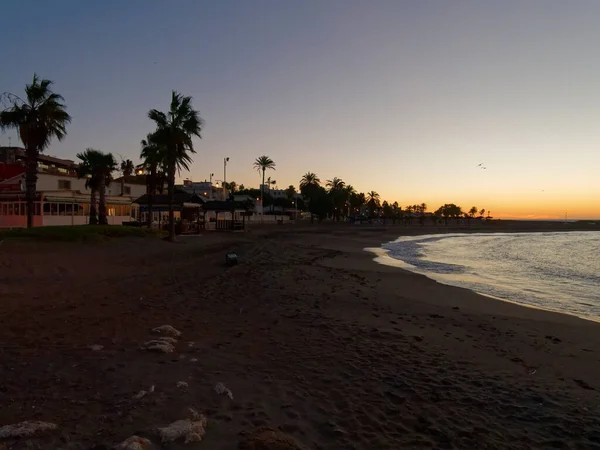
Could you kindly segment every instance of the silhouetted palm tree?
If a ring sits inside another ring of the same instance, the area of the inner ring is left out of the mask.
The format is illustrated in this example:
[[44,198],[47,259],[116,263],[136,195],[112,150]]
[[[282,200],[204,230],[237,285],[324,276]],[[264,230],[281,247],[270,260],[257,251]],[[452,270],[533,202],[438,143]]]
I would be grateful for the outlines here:
[[161,167],[165,160],[163,148],[155,142],[154,137],[150,132],[145,139],[141,140],[141,150],[140,157],[142,160],[142,167],[147,171],[146,180],[147,206],[147,226],[151,228],[152,224],[153,208],[154,196],[157,190],[157,185],[159,181],[162,181],[162,176],[159,176],[159,171],[162,173]]
[[148,117],[156,123],[156,130],[153,134],[154,141],[164,148],[164,164],[167,174],[169,213],[169,240],[175,241],[175,226],[173,204],[175,177],[176,171],[189,170],[189,164],[193,161],[189,153],[195,153],[193,142],[193,137],[201,138],[201,133],[204,123],[198,112],[192,108],[192,97],[182,95],[173,90],[169,111],[166,113],[153,109],[149,111]]
[[10,104],[8,108],[0,112],[0,129],[14,128],[18,130],[20,138],[25,148],[26,156],[26,172],[25,176],[27,209],[27,227],[33,227],[34,203],[36,194],[37,176],[37,160],[39,153],[44,151],[49,145],[52,138],[57,138],[60,142],[66,135],[66,125],[72,121],[63,102],[63,97],[51,91],[52,81],[44,79],[40,79],[34,74],[32,83],[25,86],[26,99],[24,100],[13,94],[3,94]]
[[112,173],[117,170],[117,162],[111,153],[106,154],[92,148],[88,148],[85,152],[76,155],[81,161],[78,170],[78,178],[86,178],[86,186],[90,188],[91,193],[90,202],[90,224],[96,224],[95,215],[96,192],[99,192],[99,209],[98,220],[99,224],[104,225],[108,224],[105,199],[106,193],[106,188],[112,180]]
[[337,177],[335,177],[331,180],[327,180],[326,185],[327,188],[329,188],[329,193],[331,193],[334,191],[339,191],[345,188],[345,182],[341,179]]
[[478,208],[475,206],[473,206],[469,211],[468,213],[471,218],[475,217],[478,212]]
[[265,155],[263,155],[255,159],[253,166],[260,174],[262,171],[262,182],[260,191],[261,197],[261,206],[263,205],[264,195],[265,173],[266,169],[275,170],[276,163],[269,157]]
[[369,209],[371,216],[378,207],[379,209],[380,203],[380,197],[378,193],[374,191],[370,191],[367,195],[367,205]]
[[287,189],[286,190],[286,196],[289,201],[294,201],[297,193],[295,188],[293,185],[289,185]]
[[121,186],[121,196],[125,195],[124,194],[124,190],[126,178],[132,175],[135,169],[135,167],[132,161],[128,159],[121,161],[120,168],[120,169],[122,173]]
[[307,173],[303,175],[300,181],[300,187],[301,191],[307,187],[310,186],[316,186],[320,185],[320,181],[321,182],[319,178],[316,174],[311,172],[307,172]]

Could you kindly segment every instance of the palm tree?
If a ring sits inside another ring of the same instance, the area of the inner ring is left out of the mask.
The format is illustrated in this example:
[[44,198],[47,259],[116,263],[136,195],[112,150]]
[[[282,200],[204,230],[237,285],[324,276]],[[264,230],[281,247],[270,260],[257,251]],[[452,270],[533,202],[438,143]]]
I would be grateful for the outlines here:
[[128,159],[127,160],[123,160],[120,165],[120,169],[122,173],[121,186],[121,196],[125,195],[124,194],[124,190],[126,178],[132,175],[135,169],[135,167],[132,161]]
[[154,194],[155,195],[157,188],[157,183],[163,177],[159,177],[159,169],[161,168],[164,161],[164,149],[159,145],[155,141],[153,134],[149,133],[146,138],[141,141],[141,150],[140,157],[142,160],[142,167],[147,171],[146,180],[147,206],[147,225],[150,229],[152,225],[153,207]]
[[105,199],[106,193],[106,186],[112,181],[112,174],[117,168],[117,162],[111,153],[106,154],[92,148],[88,148],[85,152],[76,155],[81,161],[78,171],[78,178],[86,178],[86,187],[90,188],[91,193],[90,202],[90,219],[89,224],[96,224],[96,192],[99,192],[99,206],[98,223],[103,226],[108,224]]
[[475,217],[475,216],[478,212],[478,208],[475,206],[474,206],[469,210],[468,214],[471,218]]
[[0,130],[12,128],[17,129],[21,140],[25,148],[26,156],[26,174],[27,228],[33,227],[34,203],[36,194],[37,176],[37,160],[39,153],[44,151],[49,145],[52,137],[62,141],[66,135],[66,125],[72,120],[67,112],[63,97],[51,91],[52,81],[44,79],[40,79],[34,74],[32,83],[25,86],[26,101],[13,94],[3,94],[11,105],[0,113]]
[[295,198],[297,193],[295,188],[293,185],[289,185],[287,189],[285,190],[287,199],[290,201],[294,201]]
[[321,182],[319,178],[316,174],[311,172],[307,172],[307,173],[303,175],[300,181],[300,189],[301,191],[307,187],[310,186],[316,186],[320,185]]
[[372,215],[375,210],[375,209],[379,208],[380,202],[380,197],[378,193],[374,191],[370,191],[367,195],[367,204],[369,208],[371,215]]
[[166,169],[168,188],[169,220],[169,241],[175,241],[175,226],[173,205],[175,178],[176,171],[189,170],[189,165],[192,161],[190,153],[195,153],[193,145],[193,136],[201,138],[201,133],[204,123],[198,112],[192,108],[192,97],[183,95],[173,90],[169,111],[166,113],[153,109],[149,111],[148,117],[156,123],[156,130],[153,134],[154,141],[164,148],[164,165]]
[[341,179],[337,177],[335,177],[331,180],[327,180],[326,185],[326,187],[330,189],[329,190],[330,193],[334,191],[342,190],[345,186],[345,182]]
[[262,172],[262,182],[260,190],[261,198],[261,208],[263,205],[264,191],[265,177],[265,173],[266,169],[275,170],[276,163],[269,157],[265,155],[263,155],[255,159],[253,166],[257,171]]
[[485,209],[482,209],[479,211],[480,217],[483,217],[485,213]]
[[428,208],[426,203],[421,203],[423,204],[419,205],[420,212],[423,216],[424,215]]

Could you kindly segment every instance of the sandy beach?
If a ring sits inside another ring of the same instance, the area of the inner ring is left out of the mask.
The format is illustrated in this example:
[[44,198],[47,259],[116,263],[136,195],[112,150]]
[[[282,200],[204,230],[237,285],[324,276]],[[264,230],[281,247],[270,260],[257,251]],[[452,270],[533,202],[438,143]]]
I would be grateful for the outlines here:
[[[33,419],[56,424],[57,428],[38,436],[0,440],[0,449],[108,449],[134,434],[149,440],[154,449],[413,449],[481,449],[600,448],[600,324],[565,315],[523,307],[434,282],[426,277],[372,262],[374,255],[363,250],[408,233],[441,232],[441,228],[371,227],[330,226],[253,230],[244,234],[212,234],[182,238],[177,245],[155,240],[127,239],[98,244],[3,242],[0,255],[0,426]],[[201,443],[160,443],[156,429],[188,416],[190,407],[207,417],[206,433]],[[181,332],[172,353],[158,353],[140,349],[153,336],[152,329],[167,323]],[[226,250],[238,251],[240,264],[229,269],[223,265]],[[545,224],[504,226],[502,230],[533,231],[547,229]],[[214,392],[218,382],[230,389],[233,398]]]

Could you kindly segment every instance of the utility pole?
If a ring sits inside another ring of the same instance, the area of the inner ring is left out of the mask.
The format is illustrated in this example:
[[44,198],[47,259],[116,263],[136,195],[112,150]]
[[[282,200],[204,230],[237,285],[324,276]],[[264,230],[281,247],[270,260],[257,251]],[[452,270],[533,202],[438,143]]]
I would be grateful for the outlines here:
[[212,178],[213,180],[214,173],[210,173],[210,179],[209,200],[213,201],[211,200],[213,200],[212,182]]

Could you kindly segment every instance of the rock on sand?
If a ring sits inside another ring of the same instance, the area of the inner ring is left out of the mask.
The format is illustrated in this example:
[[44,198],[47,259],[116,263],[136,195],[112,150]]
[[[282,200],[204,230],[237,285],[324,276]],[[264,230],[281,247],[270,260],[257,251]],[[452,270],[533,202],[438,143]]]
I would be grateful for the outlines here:
[[56,429],[57,424],[39,421],[25,421],[19,423],[0,427],[0,439],[19,437],[28,437],[37,434]]
[[180,337],[182,333],[171,325],[163,325],[153,329],[152,332],[166,336],[169,336],[175,338]]
[[176,421],[166,427],[160,428],[157,431],[163,444],[175,441],[175,440],[184,439],[184,443],[197,442],[201,441],[206,432],[205,428],[207,423],[206,417],[202,415],[198,415],[198,420],[185,419]]

